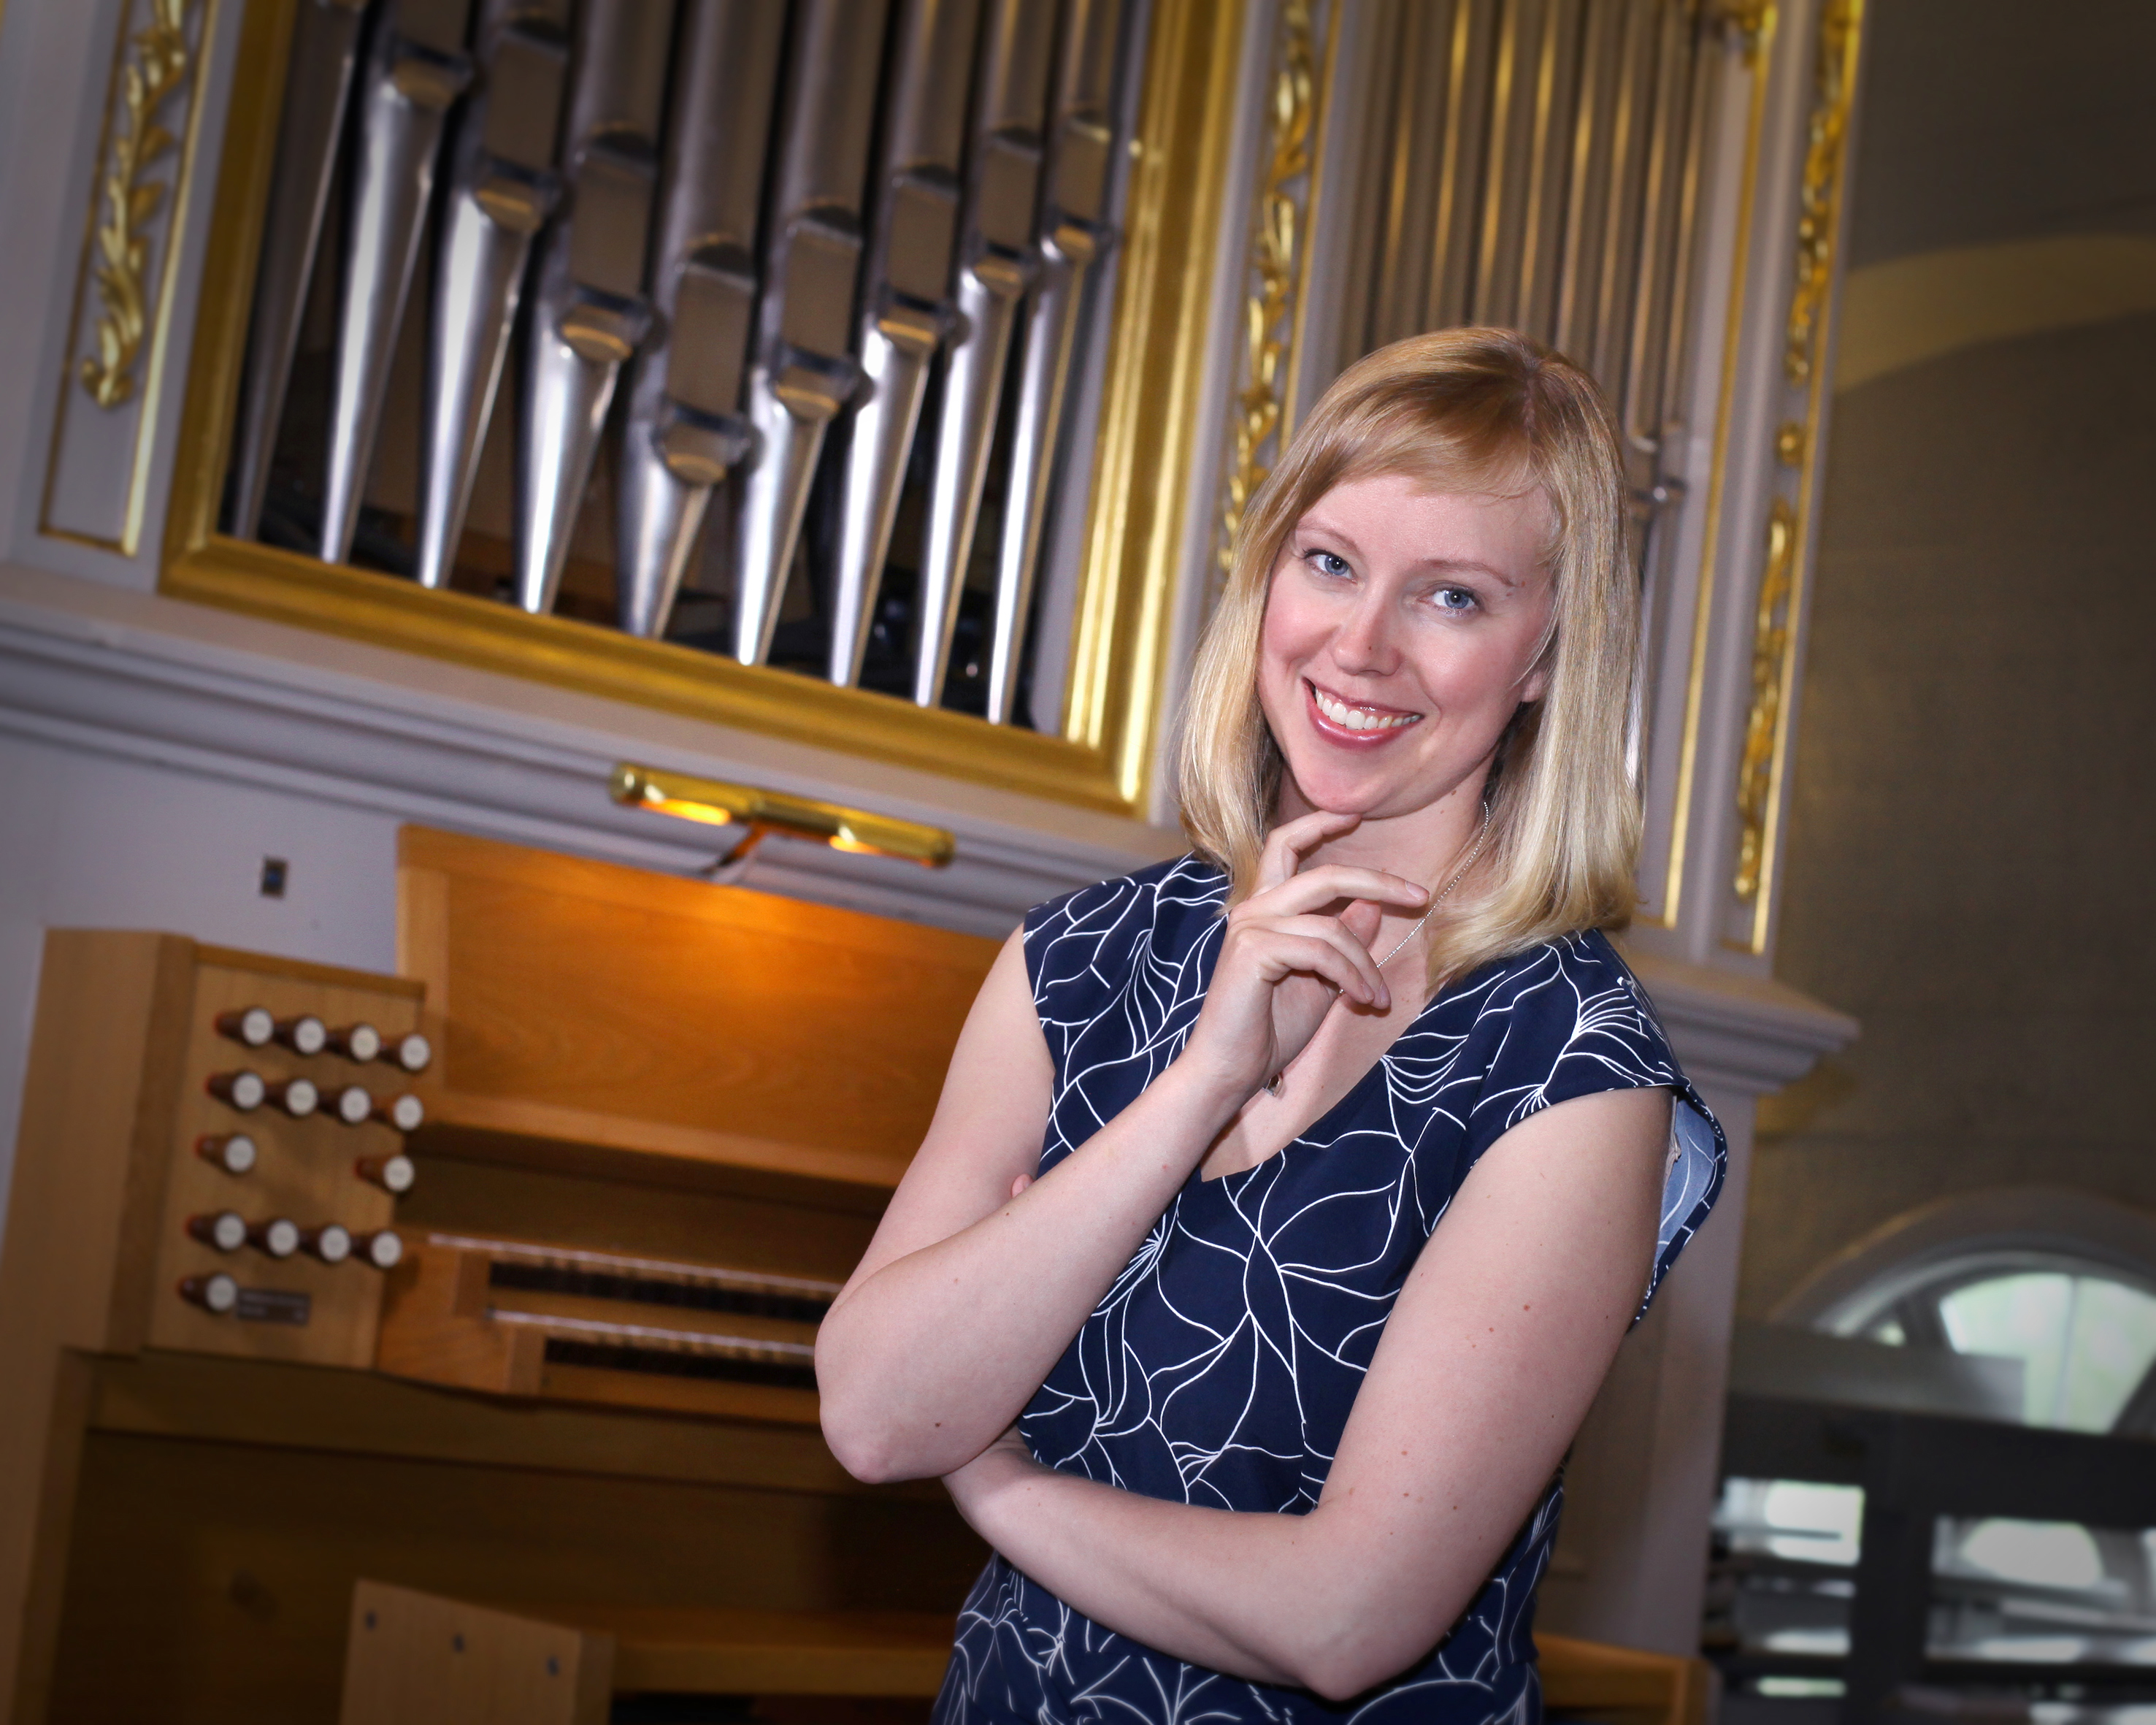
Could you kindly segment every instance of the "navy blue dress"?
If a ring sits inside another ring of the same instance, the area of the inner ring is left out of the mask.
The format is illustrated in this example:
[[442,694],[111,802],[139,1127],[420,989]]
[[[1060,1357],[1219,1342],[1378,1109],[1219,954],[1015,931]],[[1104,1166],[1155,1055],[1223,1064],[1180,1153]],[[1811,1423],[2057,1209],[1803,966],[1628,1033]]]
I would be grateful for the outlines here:
[[[1193,1172],[1022,1415],[1022,1434],[1042,1464],[1164,1500],[1247,1511],[1304,1513],[1315,1505],[1387,1316],[1422,1247],[1481,1151],[1536,1110],[1604,1089],[1666,1086],[1679,1096],[1650,1294],[1718,1194],[1725,1157],[1719,1128],[1681,1071],[1638,984],[1601,934],[1589,932],[1488,965],[1435,998],[1353,1091],[1284,1151],[1249,1170],[1206,1182]],[[1554,1480],[1468,1610],[1422,1663],[1344,1706],[1186,1664],[1091,1621],[996,1556],[968,1596],[934,1718],[941,1724],[1219,1725],[1242,1721],[1532,1722],[1541,1712],[1531,1633],[1533,1597],[1555,1534],[1562,1487]],[[1220,948],[1226,880],[1212,865],[1191,857],[1076,892],[1029,914],[1024,955],[1056,1074],[1041,1171],[1071,1154],[1174,1059],[1195,1022]]]

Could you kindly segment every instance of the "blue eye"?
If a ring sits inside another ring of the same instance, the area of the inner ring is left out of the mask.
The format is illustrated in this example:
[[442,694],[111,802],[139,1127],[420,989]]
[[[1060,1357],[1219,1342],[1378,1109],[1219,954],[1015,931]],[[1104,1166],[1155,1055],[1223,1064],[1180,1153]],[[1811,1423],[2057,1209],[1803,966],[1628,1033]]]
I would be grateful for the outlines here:
[[1478,607],[1478,601],[1476,595],[1470,590],[1456,587],[1447,587],[1438,590],[1434,596],[1439,609],[1449,614],[1463,615]]
[[1314,549],[1305,554],[1306,561],[1319,574],[1332,577],[1344,577],[1353,574],[1352,567],[1343,557],[1327,550]]

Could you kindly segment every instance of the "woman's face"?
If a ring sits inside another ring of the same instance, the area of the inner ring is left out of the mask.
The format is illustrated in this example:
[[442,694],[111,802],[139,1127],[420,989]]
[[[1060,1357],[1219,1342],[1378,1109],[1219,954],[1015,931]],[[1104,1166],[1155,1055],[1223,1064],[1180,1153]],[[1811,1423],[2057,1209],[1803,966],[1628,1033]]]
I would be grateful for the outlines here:
[[1519,497],[1437,493],[1403,476],[1380,476],[1343,482],[1322,497],[1292,529],[1274,575],[1260,635],[1260,695],[1262,708],[1286,761],[1288,803],[1377,818],[1410,815],[1474,784],[1519,703],[1542,696],[1547,676],[1532,667],[1553,602],[1550,581],[1538,561],[1547,541],[1547,508],[1538,492]]

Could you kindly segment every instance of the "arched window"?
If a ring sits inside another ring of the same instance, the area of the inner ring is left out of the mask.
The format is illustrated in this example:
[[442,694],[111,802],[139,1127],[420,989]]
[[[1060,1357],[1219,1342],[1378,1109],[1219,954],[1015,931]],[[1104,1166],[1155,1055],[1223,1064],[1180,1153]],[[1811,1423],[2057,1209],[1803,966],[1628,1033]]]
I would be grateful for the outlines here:
[[2095,1433],[2148,1434],[2156,1425],[2156,1286],[2080,1256],[1979,1249],[1927,1266],[1922,1280],[1852,1297],[1822,1316],[1814,1327],[1895,1346],[1928,1347],[2020,1364],[2025,1424]]
[[1892,1223],[1828,1265],[1780,1305],[1777,1321],[1897,1347],[1948,1351],[2010,1366],[2020,1372],[2021,1419],[2028,1424],[2095,1433],[2156,1436],[2156,1218],[2089,1195],[2041,1187],[1991,1191],[1937,1204]]

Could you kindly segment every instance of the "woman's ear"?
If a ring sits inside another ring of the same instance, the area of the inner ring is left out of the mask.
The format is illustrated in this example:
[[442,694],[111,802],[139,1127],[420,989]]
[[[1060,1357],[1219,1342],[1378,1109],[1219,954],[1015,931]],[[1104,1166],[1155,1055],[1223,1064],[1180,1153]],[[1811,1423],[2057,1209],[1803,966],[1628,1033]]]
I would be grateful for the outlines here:
[[1538,702],[1546,694],[1550,679],[1549,655],[1546,653],[1522,682],[1518,698],[1522,703]]

